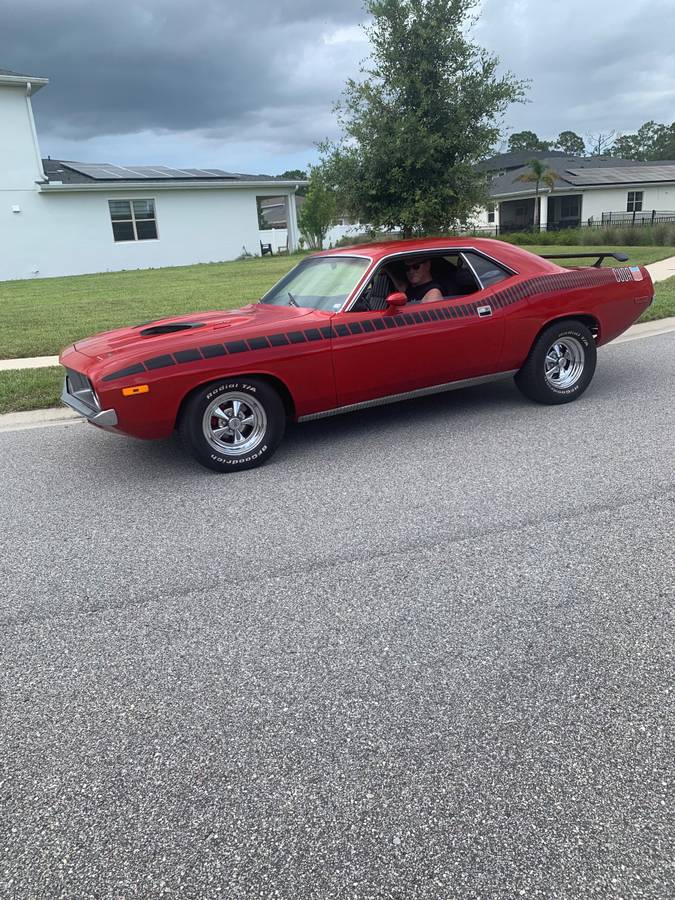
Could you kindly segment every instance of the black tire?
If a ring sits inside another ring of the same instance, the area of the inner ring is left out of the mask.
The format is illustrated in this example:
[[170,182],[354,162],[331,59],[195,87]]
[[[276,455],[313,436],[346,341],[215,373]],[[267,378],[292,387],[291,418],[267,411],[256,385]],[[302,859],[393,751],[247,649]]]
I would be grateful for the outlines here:
[[576,320],[570,319],[554,323],[545,329],[536,340],[525,363],[515,377],[516,384],[523,394],[534,401],[545,404],[557,404],[566,403],[576,399],[587,389],[595,372],[597,352],[593,337],[588,327]]
[[262,379],[233,377],[214,382],[195,391],[188,400],[181,414],[178,429],[183,445],[203,466],[221,473],[255,468],[268,460],[276,450],[284,434],[286,419],[283,402],[275,389]]

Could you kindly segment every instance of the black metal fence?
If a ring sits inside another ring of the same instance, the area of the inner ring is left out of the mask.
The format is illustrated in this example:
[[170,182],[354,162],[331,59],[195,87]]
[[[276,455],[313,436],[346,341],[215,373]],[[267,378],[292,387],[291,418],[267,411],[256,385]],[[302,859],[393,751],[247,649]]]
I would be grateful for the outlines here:
[[553,221],[544,223],[527,225],[509,223],[501,225],[491,224],[474,228],[472,232],[479,233],[488,236],[495,236],[517,232],[535,233],[540,232],[551,232],[583,228],[632,227],[636,227],[675,223],[675,211],[663,211],[650,210],[631,212],[603,212],[600,218],[592,217],[585,221],[571,219],[563,221]]
[[589,219],[588,225],[598,227],[621,225],[632,226],[654,225],[655,224],[675,222],[675,211],[663,211],[650,210],[646,211],[622,212],[602,212],[600,220]]

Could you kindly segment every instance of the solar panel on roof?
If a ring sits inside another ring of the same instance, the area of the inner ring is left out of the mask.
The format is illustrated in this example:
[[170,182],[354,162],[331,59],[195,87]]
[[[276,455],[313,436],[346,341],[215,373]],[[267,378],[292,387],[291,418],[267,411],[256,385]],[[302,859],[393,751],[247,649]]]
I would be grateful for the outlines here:
[[162,166],[137,166],[129,167],[103,164],[68,163],[69,168],[91,178],[98,180],[181,180],[213,178],[226,179],[236,179],[237,175],[216,169],[211,170],[195,169],[178,169]]
[[591,185],[615,184],[622,183],[675,181],[675,166],[654,165],[652,166],[631,166],[596,168],[571,168],[566,171],[581,183]]

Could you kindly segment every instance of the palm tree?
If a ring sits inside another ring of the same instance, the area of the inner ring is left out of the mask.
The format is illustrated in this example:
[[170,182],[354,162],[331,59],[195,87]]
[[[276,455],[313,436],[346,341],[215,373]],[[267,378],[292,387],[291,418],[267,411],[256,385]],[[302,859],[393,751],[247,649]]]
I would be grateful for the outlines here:
[[534,228],[538,231],[540,222],[539,191],[542,184],[552,192],[555,187],[555,183],[559,176],[555,171],[537,159],[532,159],[527,163],[531,170],[519,176],[515,180],[535,184]]

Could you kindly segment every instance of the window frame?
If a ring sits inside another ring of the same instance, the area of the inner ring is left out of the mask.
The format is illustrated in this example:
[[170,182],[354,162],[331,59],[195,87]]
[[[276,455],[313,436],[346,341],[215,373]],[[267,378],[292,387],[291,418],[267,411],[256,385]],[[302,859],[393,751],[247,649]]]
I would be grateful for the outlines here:
[[[126,244],[153,241],[159,241],[159,232],[157,216],[156,198],[152,197],[130,198],[109,197],[107,201],[113,239],[113,244]],[[134,202],[139,201],[148,202],[152,204],[152,210],[153,214],[152,218],[139,219],[140,222],[146,222],[153,221],[155,229],[155,236],[146,238],[138,236],[138,231],[136,225],[137,220],[134,208]],[[112,209],[110,205],[113,202],[128,202],[130,207],[131,218],[113,220],[112,215]],[[134,236],[133,239],[116,239],[114,228],[115,221],[123,223],[131,223]]]
[[626,211],[630,213],[643,212],[644,190],[636,191],[627,191]]
[[346,296],[342,306],[339,310],[328,310],[315,307],[301,307],[301,308],[324,312],[333,315],[344,312],[347,306],[351,306],[353,302],[365,289],[374,273],[372,256],[358,253],[342,253],[336,254],[324,253],[311,254],[301,260],[276,282],[263,295],[257,303],[271,306],[276,304],[263,304],[264,299],[299,267],[313,259],[343,259],[366,260],[367,264],[365,269],[350,292]]
[[[462,250],[461,254],[465,262],[469,267],[479,285],[479,292],[486,290],[506,280],[514,274],[510,268],[495,260],[476,250]],[[505,277],[489,285],[484,284],[483,280],[474,265],[471,258],[471,254],[482,258],[492,263],[499,269],[505,273]]]
[[[481,250],[466,245],[461,247],[454,247],[423,249],[405,252],[392,253],[378,261],[371,271],[366,272],[364,285],[358,286],[352,298],[347,300],[345,306],[340,312],[344,313],[351,312],[366,312],[362,310],[356,311],[352,309],[360,299],[371,280],[376,277],[380,269],[384,267],[394,260],[400,258],[408,258],[419,256],[427,258],[435,256],[459,255],[465,253],[474,253],[495,264],[508,273],[504,281],[519,273],[506,264],[498,260]],[[474,293],[478,294],[489,288],[485,287],[468,259],[466,261],[480,288]],[[432,303],[440,303],[452,298],[444,297]]]

